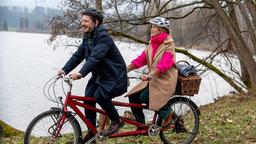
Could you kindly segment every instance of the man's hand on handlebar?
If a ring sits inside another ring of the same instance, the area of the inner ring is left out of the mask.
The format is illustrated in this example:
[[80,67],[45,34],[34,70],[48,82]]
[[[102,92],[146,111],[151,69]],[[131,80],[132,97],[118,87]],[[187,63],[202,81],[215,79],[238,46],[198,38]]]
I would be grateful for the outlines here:
[[83,78],[82,77],[82,75],[80,73],[76,72],[73,73],[69,75],[71,78],[71,79],[76,80]]
[[[73,80],[77,80],[82,78],[82,75],[79,73],[77,72],[75,72],[71,74],[70,73],[69,78],[71,78]],[[57,73],[58,78],[65,76],[67,74],[62,70],[58,70]]]
[[66,74],[63,70],[62,70],[58,70],[57,72],[57,76],[67,75]]

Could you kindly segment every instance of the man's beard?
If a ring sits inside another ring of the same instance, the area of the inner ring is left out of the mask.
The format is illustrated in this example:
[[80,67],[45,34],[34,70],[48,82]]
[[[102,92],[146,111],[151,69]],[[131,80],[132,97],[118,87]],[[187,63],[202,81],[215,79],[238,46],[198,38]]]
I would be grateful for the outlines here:
[[96,24],[94,23],[90,26],[92,27],[85,26],[87,25],[82,25],[81,27],[85,33],[89,34],[89,33],[93,32],[96,26]]
[[83,31],[86,33],[90,33],[94,30],[93,29],[92,27],[82,26]]

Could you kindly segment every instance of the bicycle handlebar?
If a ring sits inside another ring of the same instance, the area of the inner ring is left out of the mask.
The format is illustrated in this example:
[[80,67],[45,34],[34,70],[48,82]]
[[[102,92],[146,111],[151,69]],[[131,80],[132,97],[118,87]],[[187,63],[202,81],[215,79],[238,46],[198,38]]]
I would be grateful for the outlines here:
[[70,93],[72,89],[72,84],[73,80],[71,76],[72,75],[67,75],[69,76],[62,74],[61,75],[57,75],[57,79],[58,79],[62,78],[64,82],[66,82],[69,86],[70,89],[69,90]]
[[[71,90],[73,80],[71,76],[72,75],[67,75],[69,76],[62,74],[59,76],[57,76],[57,79],[62,78],[63,78],[63,79],[70,87]],[[137,79],[141,80],[141,77],[128,77],[128,79]],[[147,81],[151,80],[150,76],[147,80],[149,80]]]
[[139,77],[128,77],[128,79],[142,79]]
[[[128,77],[128,79],[140,79],[141,81],[141,77]],[[153,78],[148,77],[147,80],[149,81]]]

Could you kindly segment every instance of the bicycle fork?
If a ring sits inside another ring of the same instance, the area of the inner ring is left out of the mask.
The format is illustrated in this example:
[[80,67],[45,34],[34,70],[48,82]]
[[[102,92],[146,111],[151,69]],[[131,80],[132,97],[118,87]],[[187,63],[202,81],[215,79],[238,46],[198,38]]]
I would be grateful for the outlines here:
[[50,129],[48,130],[53,129],[52,138],[51,138],[53,142],[59,137],[61,137],[60,132],[62,128],[63,124],[64,124],[67,117],[66,114],[62,114],[60,119],[59,121],[57,117],[57,123],[53,125],[53,126],[49,128]]

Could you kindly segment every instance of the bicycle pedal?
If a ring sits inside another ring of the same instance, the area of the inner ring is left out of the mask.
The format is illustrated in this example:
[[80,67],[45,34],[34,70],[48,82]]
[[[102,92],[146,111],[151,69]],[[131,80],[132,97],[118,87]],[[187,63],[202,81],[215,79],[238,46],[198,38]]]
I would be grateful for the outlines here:
[[148,131],[148,136],[151,138],[155,137],[153,136],[158,136],[162,127],[157,125],[158,124],[153,124],[149,126]]
[[97,144],[105,144],[105,142],[104,141],[108,139],[108,136],[104,136],[103,133],[103,131],[98,132],[95,136],[95,140]]

